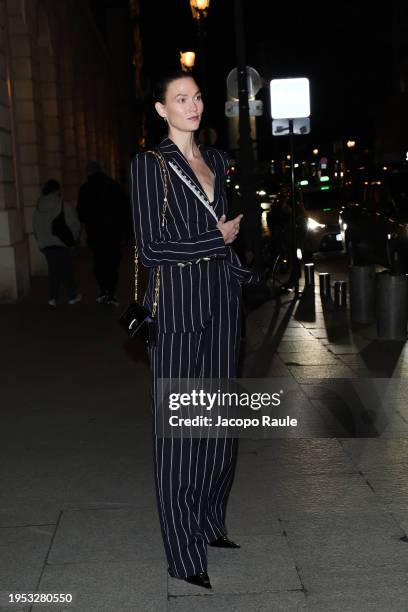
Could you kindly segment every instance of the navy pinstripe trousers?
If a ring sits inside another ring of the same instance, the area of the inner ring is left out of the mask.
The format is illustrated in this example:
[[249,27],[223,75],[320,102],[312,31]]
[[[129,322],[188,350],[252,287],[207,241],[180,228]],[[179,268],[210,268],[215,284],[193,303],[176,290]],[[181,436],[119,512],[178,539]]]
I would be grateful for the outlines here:
[[225,518],[227,501],[233,478],[238,444],[236,439],[222,437],[214,438],[161,438],[156,435],[157,397],[157,378],[228,378],[236,376],[240,334],[240,298],[236,293],[232,294],[227,282],[226,264],[220,261],[213,306],[213,315],[203,330],[190,332],[159,333],[155,344],[149,350],[151,369],[151,397],[153,416],[153,445],[156,492],[160,522],[170,576],[185,577],[207,570],[207,544],[226,533]]

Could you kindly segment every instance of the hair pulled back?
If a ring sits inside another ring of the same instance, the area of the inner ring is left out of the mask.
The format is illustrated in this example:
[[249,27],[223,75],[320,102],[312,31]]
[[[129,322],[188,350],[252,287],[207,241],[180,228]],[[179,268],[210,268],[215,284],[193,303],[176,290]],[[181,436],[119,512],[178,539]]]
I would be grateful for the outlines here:
[[190,73],[184,71],[180,69],[177,69],[162,76],[157,80],[154,86],[153,91],[153,101],[162,103],[160,104],[165,104],[165,99],[167,90],[170,83],[176,80],[183,78],[191,78],[195,81],[195,77]]

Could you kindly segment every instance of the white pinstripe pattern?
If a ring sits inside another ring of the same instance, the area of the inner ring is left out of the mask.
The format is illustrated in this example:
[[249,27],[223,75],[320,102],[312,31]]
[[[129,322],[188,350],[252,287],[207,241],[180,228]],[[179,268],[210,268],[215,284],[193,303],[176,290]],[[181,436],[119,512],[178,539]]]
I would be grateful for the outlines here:
[[[147,307],[151,308],[154,285],[154,266],[161,265],[161,298],[157,316],[158,332],[196,331],[203,328],[212,316],[211,304],[216,282],[216,272],[220,259],[228,263],[230,273],[240,282],[251,282],[254,278],[253,272],[242,267],[238,257],[231,247],[225,245],[221,233],[216,227],[216,221],[201,203],[169,166],[169,199],[164,231],[160,231],[160,216],[162,208],[163,190],[158,162],[152,154],[139,154],[132,159],[130,188],[133,204],[132,208],[135,232],[141,263],[151,269],[145,303]],[[226,155],[219,151],[202,148],[202,155],[215,175],[214,208],[217,217],[227,213],[227,203],[222,181],[227,164]],[[191,168],[174,143],[167,138],[158,148],[167,162],[175,160],[186,176],[202,190]],[[181,297],[176,299],[179,306],[173,314],[174,295]],[[177,275],[173,274],[175,265],[178,269]],[[203,261],[203,257],[209,257],[211,261]],[[240,293],[238,284],[232,283]],[[195,265],[178,266],[191,263]]]
[[[207,543],[226,533],[225,518],[226,504],[233,479],[237,442],[219,433],[217,438],[157,438],[158,416],[158,378],[226,378],[235,376],[239,344],[241,283],[253,280],[252,272],[241,267],[238,257],[230,247],[225,246],[221,232],[216,227],[216,220],[173,171],[169,169],[169,196],[165,227],[161,233],[160,224],[163,190],[158,164],[153,155],[136,155],[131,164],[131,188],[135,234],[141,262],[151,268],[145,304],[151,307],[155,265],[161,265],[161,284],[157,316],[157,340],[149,349],[151,369],[151,404],[153,420],[155,481],[161,529],[170,572],[174,576],[184,577],[207,570]],[[228,211],[223,181],[227,161],[225,154],[215,150],[201,149],[204,158],[215,176],[213,207],[218,218]],[[159,148],[166,161],[174,160],[198,191],[202,188],[187,162],[174,143],[167,138]]]
[[[159,438],[154,434],[155,475],[159,512],[166,553],[171,574],[183,577],[206,570],[206,544],[226,533],[225,518],[226,504],[233,477],[237,441],[226,438]],[[207,327],[198,332],[159,334],[156,345],[149,350],[152,367],[152,387],[157,390],[157,378],[216,378],[234,376],[237,353],[234,353],[236,324],[239,319],[239,313],[234,311],[234,325],[229,330],[223,322],[227,316],[222,306]],[[158,414],[156,402],[161,398],[153,398],[152,408],[156,431]],[[232,354],[234,359],[229,361]]]

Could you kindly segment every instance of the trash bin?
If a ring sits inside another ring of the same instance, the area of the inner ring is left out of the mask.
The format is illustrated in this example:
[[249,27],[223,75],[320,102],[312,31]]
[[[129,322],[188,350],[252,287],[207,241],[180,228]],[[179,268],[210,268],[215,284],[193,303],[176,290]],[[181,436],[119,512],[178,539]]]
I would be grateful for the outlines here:
[[343,280],[334,282],[334,298],[335,306],[340,307],[345,307],[347,303],[347,282]]
[[376,321],[375,306],[375,266],[371,265],[357,265],[350,268],[350,299],[351,321],[355,323],[367,324]]
[[377,307],[376,311],[377,323],[377,334],[379,338],[393,340],[405,340],[407,332],[408,286],[408,281],[406,275],[399,275],[388,272],[383,272],[377,275]]

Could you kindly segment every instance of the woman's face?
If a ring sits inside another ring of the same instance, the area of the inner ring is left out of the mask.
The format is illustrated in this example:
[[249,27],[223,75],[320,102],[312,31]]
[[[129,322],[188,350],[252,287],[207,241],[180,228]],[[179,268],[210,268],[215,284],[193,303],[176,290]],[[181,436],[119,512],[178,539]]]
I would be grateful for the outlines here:
[[166,91],[164,104],[157,102],[155,107],[160,116],[166,119],[170,130],[175,129],[184,132],[192,132],[198,129],[203,111],[203,103],[199,89],[193,78],[187,76],[175,80],[169,83]]

